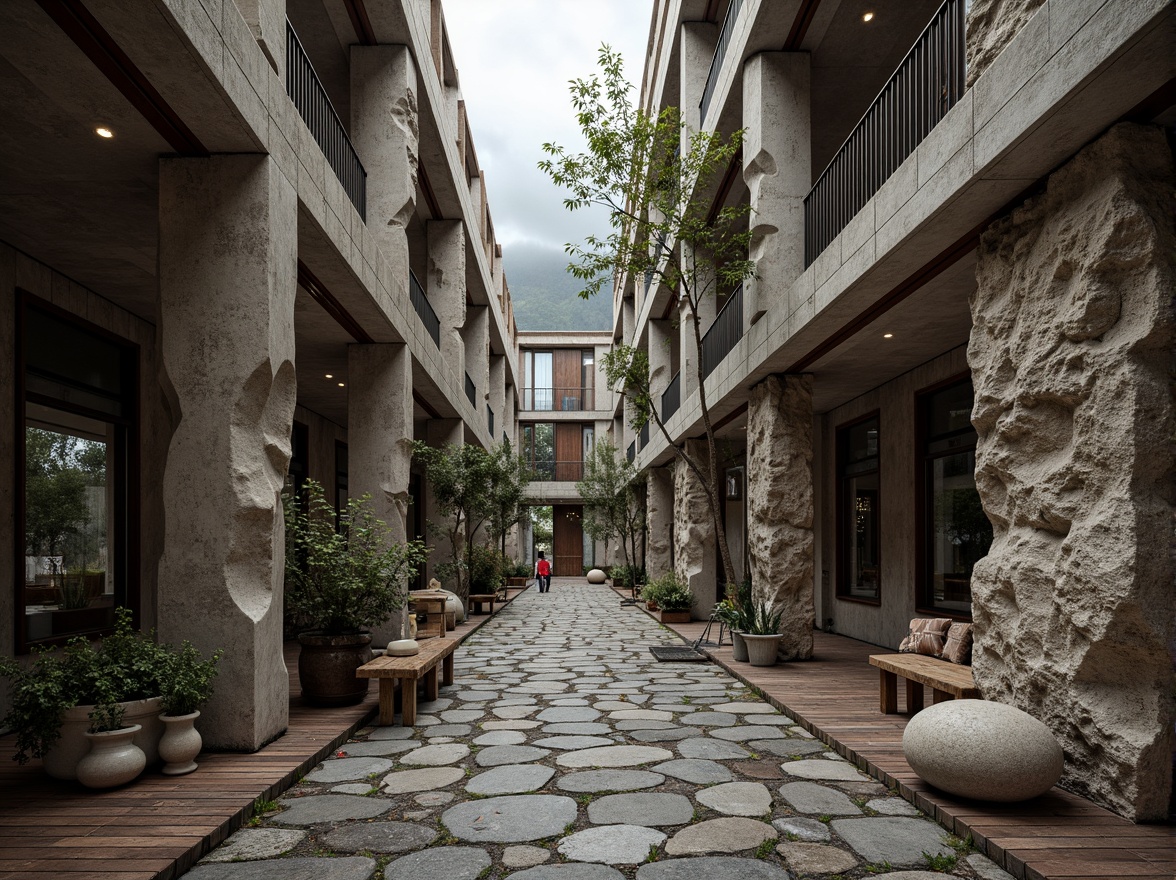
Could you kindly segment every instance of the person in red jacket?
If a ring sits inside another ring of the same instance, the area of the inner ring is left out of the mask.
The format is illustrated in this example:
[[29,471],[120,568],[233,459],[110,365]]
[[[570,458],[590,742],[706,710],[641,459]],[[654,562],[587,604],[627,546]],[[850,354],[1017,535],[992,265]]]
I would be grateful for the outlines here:
[[551,577],[551,567],[550,563],[545,557],[543,551],[539,551],[535,569],[535,573],[539,588],[539,593],[548,592],[550,589]]

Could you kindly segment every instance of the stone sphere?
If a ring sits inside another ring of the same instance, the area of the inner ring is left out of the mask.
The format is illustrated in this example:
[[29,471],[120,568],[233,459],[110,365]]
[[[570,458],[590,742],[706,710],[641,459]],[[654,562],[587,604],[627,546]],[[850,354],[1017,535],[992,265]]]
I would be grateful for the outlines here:
[[445,609],[446,613],[455,613],[455,622],[460,624],[465,621],[465,608],[459,597],[451,591],[445,590],[440,591],[447,594]]
[[414,639],[403,639],[389,642],[385,652],[388,656],[411,656],[419,653],[419,643]]
[[606,580],[606,575],[604,571],[597,568],[592,568],[587,575],[587,579],[590,584],[603,584]]
[[1017,708],[1002,703],[973,699],[963,699],[935,704],[916,714],[907,725],[903,738],[903,751],[910,766],[926,782],[948,793],[977,800],[1007,802],[1023,801],[1045,793],[1060,779],[1063,769],[1063,752],[1052,733],[1043,723]]

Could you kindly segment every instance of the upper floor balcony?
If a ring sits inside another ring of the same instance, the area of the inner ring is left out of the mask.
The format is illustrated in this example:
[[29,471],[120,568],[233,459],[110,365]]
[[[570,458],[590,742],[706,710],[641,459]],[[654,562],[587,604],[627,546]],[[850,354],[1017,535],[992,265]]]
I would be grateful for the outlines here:
[[594,409],[595,393],[594,387],[573,386],[569,387],[522,387],[521,410],[532,412],[569,412],[590,411]]

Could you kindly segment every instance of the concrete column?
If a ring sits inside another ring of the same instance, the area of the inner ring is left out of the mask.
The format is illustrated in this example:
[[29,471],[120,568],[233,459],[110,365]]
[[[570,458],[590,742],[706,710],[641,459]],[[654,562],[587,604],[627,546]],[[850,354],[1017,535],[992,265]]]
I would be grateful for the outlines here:
[[466,261],[464,228],[461,220],[427,221],[428,263],[426,294],[439,318],[441,338],[440,350],[443,360],[452,370],[460,383],[465,367],[465,344],[461,333],[466,320],[465,274]]
[[286,50],[285,46],[286,34],[286,0],[236,0],[236,6],[249,27],[269,63],[280,79],[284,79]]
[[[349,492],[352,497],[370,494],[375,515],[390,526],[392,541],[405,542],[407,534],[408,494],[413,440],[412,359],[407,346],[402,344],[352,345],[348,347],[348,420]],[[373,643],[378,646],[402,635],[403,615],[395,615],[393,619],[373,629]]]
[[709,22],[682,22],[681,28],[680,79],[680,98],[681,118],[685,126],[682,132],[682,154],[689,153],[689,137],[700,129],[699,109],[711,63],[717,44],[719,25]]
[[[464,442],[464,422],[460,419],[430,419],[426,426],[426,442],[432,447],[443,448],[448,445],[461,446]],[[427,543],[431,549],[427,559],[426,580],[436,577],[442,580],[436,573],[437,566],[450,560],[452,556],[452,544],[444,531],[438,532],[426,526]],[[446,518],[441,515],[432,491],[432,487],[426,477],[425,484],[425,517],[427,522],[436,524],[444,529]],[[456,585],[451,580],[442,584],[447,589],[455,589]]]
[[512,445],[518,446],[516,399],[517,389],[512,385],[508,385],[505,390],[504,397],[503,422],[503,429],[511,441]]
[[473,407],[476,419],[484,419],[486,398],[489,388],[489,306],[467,306],[465,323],[462,334],[464,343],[465,361],[465,371],[473,381],[476,387],[475,401]]
[[779,377],[772,376],[752,388],[748,408],[747,463],[748,554],[754,601],[782,611],[780,655],[783,659],[810,659],[813,648],[814,598],[812,428],[812,380],[810,375],[791,375]]
[[[695,599],[693,613],[694,619],[707,619],[716,601],[717,567],[717,549],[715,529],[703,485],[691,469],[679,458],[674,465],[673,507],[674,517],[674,565],[677,575],[687,582]],[[694,461],[706,464],[707,450],[704,440],[686,440],[685,449]]]
[[400,45],[351,46],[351,139],[367,173],[366,190],[366,208],[367,226],[390,261],[394,277],[407,279],[409,260],[405,227],[415,211],[418,158],[417,70],[408,47]]
[[647,519],[647,540],[646,563],[650,577],[655,578],[670,570],[672,562],[672,546],[674,523],[674,476],[672,467],[649,468],[647,472],[646,515]]
[[764,52],[749,58],[743,66],[743,115],[746,132],[743,151],[743,175],[750,192],[752,242],[748,253],[757,266],[757,276],[744,282],[744,310],[745,330],[760,319],[772,302],[780,301],[804,269],[804,199],[811,186],[810,55],[806,53]]
[[655,405],[660,407],[660,396],[665,390],[673,376],[671,365],[671,335],[673,329],[669,321],[651,319],[647,322],[648,332],[648,355],[650,371],[650,385]]
[[201,728],[206,744],[225,749],[256,750],[287,728],[289,683],[282,655],[284,528],[280,495],[287,472],[296,389],[294,362],[294,310],[297,252],[297,201],[295,189],[268,156],[236,155],[197,159],[162,159],[160,166],[159,253],[159,343],[162,356],[161,386],[174,424],[161,489],[166,518],[163,553],[159,564],[158,625],[161,639],[176,644],[187,638],[203,651],[225,648],[215,695],[203,710]]
[[636,346],[638,341],[634,338],[635,328],[635,299],[631,296],[626,296],[622,303],[622,341],[624,344]]
[[504,355],[491,355],[489,366],[488,403],[495,416],[495,425],[491,437],[492,443],[498,443],[503,435],[507,430],[507,426],[504,420],[505,414],[505,389],[506,359]]
[[[678,305],[679,317],[679,343],[681,378],[680,383],[682,404],[685,405],[690,396],[698,391],[698,365],[701,359],[700,343],[695,342],[690,306],[684,296]],[[717,313],[717,298],[712,295],[703,295],[698,306],[700,325],[700,339],[704,338]]]

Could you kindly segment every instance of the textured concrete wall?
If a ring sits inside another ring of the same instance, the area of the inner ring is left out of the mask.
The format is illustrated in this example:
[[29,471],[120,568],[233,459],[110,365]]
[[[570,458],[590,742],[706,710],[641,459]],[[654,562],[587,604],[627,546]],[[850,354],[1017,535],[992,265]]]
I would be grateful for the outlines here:
[[164,159],[160,167],[160,229],[159,244],[161,381],[174,427],[161,489],[166,521],[164,552],[159,565],[159,631],[162,639],[177,643],[186,637],[204,651],[225,647],[215,695],[203,711],[202,732],[209,746],[253,750],[285,730],[288,714],[288,678],[282,656],[283,519],[280,497],[290,457],[290,435],[296,394],[293,321],[296,286],[297,204],[295,189],[268,156],[240,155],[195,159]]
[[672,545],[674,526],[674,476],[672,467],[650,468],[646,474],[647,482],[646,505],[647,530],[646,567],[650,578],[656,578],[669,571],[672,564]]
[[[438,511],[427,477],[424,482],[425,490],[425,514],[426,522],[438,523],[444,529],[438,533],[426,525],[426,542],[431,549],[427,559],[426,580],[436,577],[440,579],[436,570],[438,565],[450,561],[452,553],[452,545],[447,535],[447,518],[443,518]],[[426,426],[426,442],[431,446],[442,448],[448,445],[461,445],[464,441],[464,423],[459,419],[430,419]],[[455,589],[456,584],[450,579],[444,583],[446,589]]]
[[438,317],[440,326],[440,349],[443,360],[450,368],[460,387],[465,366],[465,344],[462,332],[466,319],[466,243],[463,223],[459,220],[441,220],[427,222],[428,254],[428,271],[423,282],[429,301]]
[[967,88],[971,86],[988,68],[992,62],[1015,37],[1046,0],[972,0],[966,23]]
[[[677,574],[688,583],[695,598],[693,614],[696,619],[706,619],[713,608],[716,598],[717,566],[715,529],[703,486],[691,469],[682,460],[676,460],[674,466],[673,508],[674,512],[674,567]],[[701,440],[687,440],[686,449],[695,461],[706,464],[707,458],[705,442]]]
[[812,657],[814,612],[813,580],[812,376],[770,377],[751,389],[748,413],[747,440],[747,475],[748,545],[754,602],[770,604],[773,610],[782,611],[780,655],[785,659],[808,659]]
[[990,227],[982,237],[968,356],[976,386],[977,484],[995,535],[989,555],[975,567],[972,585],[976,628],[975,679],[985,697],[1015,704],[1047,723],[1067,753],[1064,784],[1134,820],[1163,820],[1168,811],[1174,719],[1172,509],[1172,350],[1176,238],[1171,210],[1175,174],[1163,130],[1122,123],[1050,176],[1047,190]]

